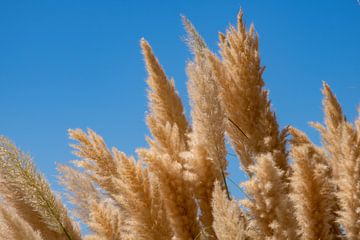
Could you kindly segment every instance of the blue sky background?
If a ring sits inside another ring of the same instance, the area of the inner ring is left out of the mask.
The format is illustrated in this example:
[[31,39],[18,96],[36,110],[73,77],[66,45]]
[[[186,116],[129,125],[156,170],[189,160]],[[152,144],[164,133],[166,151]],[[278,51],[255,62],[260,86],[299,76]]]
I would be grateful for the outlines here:
[[[322,121],[320,88],[324,79],[328,82],[340,100],[349,119],[355,119],[357,106],[360,102],[360,69],[359,65],[360,43],[360,7],[356,0],[305,0],[299,1],[219,0],[197,1],[185,0],[179,1],[141,0],[114,1],[70,0],[27,1],[1,0],[0,5],[0,133],[9,137],[25,151],[33,156],[38,167],[57,190],[55,162],[65,163],[73,159],[67,135],[67,128],[92,128],[104,137],[109,146],[115,146],[129,154],[133,154],[136,147],[145,146],[144,136],[148,133],[144,120],[147,110],[145,78],[146,74],[139,45],[140,38],[145,37],[150,43],[169,76],[175,78],[176,85],[189,111],[186,84],[185,63],[191,56],[182,39],[184,34],[179,14],[185,14],[194,24],[213,50],[217,50],[217,33],[224,30],[229,23],[234,23],[240,6],[244,8],[246,23],[254,22],[260,37],[262,62],[266,67],[264,77],[275,110],[281,125],[291,124],[309,133],[314,141],[318,143],[318,134],[308,126],[307,121]],[[229,156],[231,177],[238,182],[242,178],[236,160]],[[236,195],[240,194],[232,184],[232,192]]]

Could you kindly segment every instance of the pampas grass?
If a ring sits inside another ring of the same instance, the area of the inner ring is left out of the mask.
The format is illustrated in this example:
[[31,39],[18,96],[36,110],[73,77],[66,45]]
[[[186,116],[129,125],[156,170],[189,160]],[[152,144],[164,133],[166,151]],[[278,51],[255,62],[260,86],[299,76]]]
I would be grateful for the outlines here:
[[[191,109],[191,120],[186,118],[182,101],[176,90],[174,80],[168,78],[146,39],[140,39],[147,72],[149,110],[146,120],[151,136],[146,137],[149,147],[137,149],[138,157],[128,156],[116,148],[109,148],[101,137],[91,129],[84,131],[80,129],[68,130],[77,159],[70,165],[58,165],[58,179],[65,189],[65,196],[72,209],[67,210],[60,197],[54,194],[45,178],[38,172],[30,157],[24,153],[5,137],[0,137],[0,239],[61,240],[218,240],[277,240],[360,239],[360,116],[353,124],[347,120],[335,95],[325,82],[323,88],[324,124],[311,123],[321,134],[322,146],[317,146],[301,131],[293,127],[280,128],[272,108],[262,75],[264,71],[259,54],[259,40],[253,24],[247,29],[240,10],[236,26],[230,26],[219,38],[220,55],[212,52],[190,21],[184,16],[183,21],[187,34],[187,42],[194,58],[187,63],[188,87]],[[228,190],[227,152],[226,139],[230,142],[241,167],[248,177],[241,185],[245,193],[245,199],[235,199]],[[88,229],[81,234],[79,228],[80,224]]]

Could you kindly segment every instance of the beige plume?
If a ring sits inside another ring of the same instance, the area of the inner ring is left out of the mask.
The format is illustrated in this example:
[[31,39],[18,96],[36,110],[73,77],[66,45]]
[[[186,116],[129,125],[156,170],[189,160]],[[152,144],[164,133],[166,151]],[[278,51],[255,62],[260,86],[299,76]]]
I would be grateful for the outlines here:
[[[271,110],[271,104],[268,98],[268,93],[264,88],[264,83],[262,77],[264,69],[260,64],[260,59],[258,45],[258,38],[253,27],[255,26],[251,25],[249,31],[246,31],[242,11],[239,12],[238,19],[237,28],[230,26],[225,35],[220,35],[220,51],[222,58],[222,66],[213,63],[221,74],[218,78],[221,91],[221,97],[227,119],[227,130],[233,146],[242,164],[245,171],[249,172],[248,167],[254,163],[254,157],[259,154],[272,153],[276,164],[285,174],[288,168],[285,146],[285,141],[286,133],[280,133],[278,124],[275,115]],[[224,68],[221,72],[221,67]]]

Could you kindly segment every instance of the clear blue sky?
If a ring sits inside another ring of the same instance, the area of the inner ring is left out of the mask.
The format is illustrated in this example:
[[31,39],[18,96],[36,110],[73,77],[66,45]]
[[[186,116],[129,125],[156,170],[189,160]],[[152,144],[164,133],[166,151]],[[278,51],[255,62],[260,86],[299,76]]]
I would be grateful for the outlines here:
[[[145,146],[144,136],[148,133],[144,119],[147,110],[145,81],[146,77],[139,45],[140,38],[145,37],[150,43],[169,76],[174,77],[180,93],[187,105],[185,63],[191,57],[182,39],[184,32],[180,19],[181,14],[188,16],[213,50],[217,50],[217,31],[223,31],[230,22],[234,23],[240,6],[244,8],[246,23],[254,22],[260,37],[262,63],[267,66],[264,78],[281,125],[292,124],[310,134],[314,141],[318,142],[317,133],[306,125],[309,120],[322,120],[320,87],[322,80],[326,80],[339,97],[346,113],[351,120],[355,117],[357,106],[360,102],[360,7],[356,0],[253,1],[216,0],[200,1],[183,0],[179,1],[129,1],[58,0],[28,1],[1,0],[0,5],[0,133],[9,137],[24,150],[33,156],[37,165],[56,188],[55,172],[55,162],[64,163],[74,158],[68,145],[67,128],[92,128],[104,137],[110,146],[115,146],[129,154],[133,154],[136,147]],[[237,161],[230,157],[232,176],[237,182],[240,178]]]

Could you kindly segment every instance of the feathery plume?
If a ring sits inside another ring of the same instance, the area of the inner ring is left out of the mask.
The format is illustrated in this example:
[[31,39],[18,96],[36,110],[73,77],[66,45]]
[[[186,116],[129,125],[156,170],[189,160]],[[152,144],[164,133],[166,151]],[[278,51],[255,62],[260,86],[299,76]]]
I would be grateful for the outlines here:
[[104,141],[101,136],[97,135],[92,129],[88,129],[87,134],[80,129],[71,129],[68,131],[71,139],[77,141],[77,144],[72,144],[71,147],[76,151],[72,152],[81,159],[74,161],[75,165],[82,168],[86,170],[88,176],[111,195],[116,194],[117,190],[112,180],[113,177],[118,177],[117,172],[116,163],[110,151],[107,147]]
[[0,137],[0,174],[1,178],[0,185],[1,185],[0,192],[6,203],[12,206],[24,220],[28,222],[35,231],[39,231],[44,236],[51,239],[61,239],[76,240],[80,239],[80,234],[78,228],[69,217],[66,209],[59,200],[52,192],[49,185],[43,176],[38,173],[29,156],[18,150],[10,141],[3,137]]
[[359,133],[356,128],[346,120],[340,105],[336,97],[332,92],[329,86],[324,81],[322,90],[324,97],[323,101],[324,111],[324,119],[325,125],[315,123],[311,124],[320,131],[323,144],[328,154],[330,164],[333,170],[333,179],[337,189],[336,194],[338,201],[338,216],[337,220],[342,226],[348,239],[357,239],[360,234],[360,194],[359,185],[360,173],[359,169],[360,163],[360,148]]
[[336,239],[339,233],[339,229],[336,223],[336,216],[334,210],[336,206],[336,201],[334,193],[335,188],[331,181],[331,169],[328,165],[325,153],[320,149],[312,144],[305,134],[294,128],[290,128],[290,132],[293,137],[291,141],[292,146],[291,155],[294,161],[292,165],[293,172],[291,178],[291,187],[292,191],[290,196],[294,204],[295,210],[295,214],[299,227],[298,232],[301,238],[305,240],[310,239]]
[[196,29],[190,21],[189,19],[184,16],[181,16],[184,27],[187,33],[186,41],[188,45],[192,52],[193,53],[199,57],[203,58],[205,57],[204,54],[206,49],[208,49],[206,44],[202,37],[201,36],[197,31]]
[[148,96],[150,104],[150,113],[147,117],[147,124],[155,140],[148,138],[150,149],[142,149],[138,150],[138,155],[149,165],[149,171],[153,173],[158,180],[160,195],[164,204],[166,215],[170,223],[170,225],[176,239],[193,239],[199,234],[199,227],[197,221],[197,210],[195,201],[190,190],[190,185],[185,179],[185,163],[180,154],[188,149],[187,142],[187,135],[190,131],[190,127],[185,117],[181,101],[175,89],[173,81],[169,81],[154,55],[149,44],[143,39],[141,43],[149,75],[148,83],[151,90]]
[[214,187],[212,203],[212,208],[214,219],[213,227],[215,232],[218,239],[223,240],[244,240],[248,239],[246,230],[247,226],[246,219],[240,208],[240,205],[234,200],[229,200],[226,192],[222,189],[220,183],[216,182]]
[[35,231],[29,224],[16,213],[16,210],[8,206],[0,205],[0,239],[4,240],[8,239],[19,240],[27,239],[28,240],[43,240],[39,232]]
[[90,210],[88,207],[90,202],[97,201],[105,197],[98,190],[94,184],[90,176],[85,173],[68,166],[59,164],[57,167],[57,169],[60,174],[58,178],[61,185],[62,185],[67,189],[66,196],[67,198],[74,207],[73,212],[74,216],[80,218],[83,222],[87,223],[89,220]]
[[167,122],[177,125],[181,141],[186,145],[186,135],[190,130],[189,124],[185,116],[183,106],[180,98],[175,88],[174,80],[169,81],[165,74],[165,73],[154,54],[148,42],[144,38],[141,41],[141,46],[145,60],[146,66],[149,76],[147,82],[150,89],[148,92],[149,105],[150,113],[147,117],[147,124],[152,134],[158,143],[166,147],[167,144],[162,137],[162,136],[157,135],[162,132],[157,130],[160,128],[164,128]]
[[249,169],[254,176],[242,184],[245,189],[247,194],[250,198],[242,201],[243,205],[248,209],[251,220],[249,220],[249,229],[256,232],[258,239],[298,239],[295,231],[296,229],[296,223],[291,211],[292,207],[290,200],[287,194],[287,187],[283,180],[283,173],[275,163],[271,154],[266,154],[258,157],[255,164],[250,166]]
[[[192,194],[190,191],[190,185],[186,180],[186,174],[183,163],[177,159],[181,158],[177,155],[171,155],[167,153],[162,153],[157,150],[155,145],[151,145],[151,149],[138,149],[138,156],[148,164],[150,172],[154,173],[158,180],[160,195],[164,204],[166,215],[170,223],[175,239],[195,239],[199,233],[199,227],[197,219],[197,207]],[[165,126],[168,132],[168,140],[175,150],[181,144],[181,142],[176,124],[172,128],[169,123]]]
[[150,180],[150,177],[147,169],[144,169],[140,160],[136,162],[133,158],[129,158],[123,153],[114,148],[114,157],[118,164],[118,173],[121,178],[114,179],[114,183],[119,187],[119,194],[115,195],[115,199],[123,209],[126,214],[126,224],[131,230],[131,236],[135,239],[162,239],[166,240],[171,238],[171,230],[168,222],[162,213],[164,211],[158,199],[154,199],[154,197],[158,197],[156,182]]
[[225,129],[224,122],[224,115],[222,107],[218,98],[218,88],[212,68],[205,54],[208,50],[206,45],[189,20],[183,17],[183,21],[188,34],[188,42],[194,54],[194,61],[189,63],[187,67],[187,72],[189,77],[188,86],[188,90],[191,102],[192,130],[190,137],[190,151],[187,157],[187,163],[190,171],[195,177],[192,182],[194,186],[194,193],[199,202],[200,210],[200,221],[209,239],[215,238],[215,234],[212,228],[213,220],[211,202],[214,183],[216,180],[221,181],[223,187],[227,186],[225,181],[227,163],[226,158],[226,149],[224,139],[224,133]]
[[339,164],[341,165],[342,160],[335,158],[340,155],[341,150],[338,142],[342,137],[342,126],[346,120],[341,107],[336,97],[332,92],[329,86],[326,82],[323,82],[323,87],[322,92],[324,96],[323,103],[324,115],[324,119],[325,127],[319,123],[312,123],[310,124],[319,131],[321,135],[324,147],[329,154],[330,162],[333,171],[334,179],[338,178]]
[[360,148],[359,135],[350,123],[343,123],[342,132],[342,137],[340,141],[338,141],[341,150],[340,155],[335,156],[337,161],[342,160],[341,165],[338,161],[337,165],[339,166],[338,176],[335,180],[338,188],[337,195],[340,207],[338,221],[344,228],[348,239],[353,240],[358,239],[360,235],[360,190],[359,186],[360,172]]
[[[80,130],[70,130],[70,136],[78,141],[79,145],[73,145],[74,148],[78,150],[75,154],[82,158],[74,163],[78,166],[85,168],[86,174],[102,188],[109,193],[114,202],[122,209],[121,213],[127,227],[132,229],[131,232],[133,238],[140,239],[163,239],[169,238],[170,232],[168,225],[164,218],[159,219],[162,215],[157,215],[160,210],[161,204],[153,205],[152,192],[147,171],[144,171],[141,162],[136,163],[134,159],[129,158],[115,148],[113,148],[112,153],[108,149],[103,139],[90,129],[87,134]],[[88,199],[97,201],[97,197]],[[110,208],[114,205],[107,205],[106,208]],[[66,185],[71,187],[71,183]],[[91,189],[91,184],[87,186]]]
[[124,232],[121,227],[124,227],[124,220],[121,216],[119,209],[113,207],[111,203],[107,201],[92,201],[88,207],[90,208],[89,212],[90,212],[88,224],[89,227],[94,233],[84,238],[87,239],[121,240],[125,239],[123,236]]
[[[248,168],[253,163],[256,155],[270,152],[273,154],[275,163],[285,174],[288,168],[285,146],[285,141],[286,133],[280,134],[279,127],[275,115],[271,110],[271,104],[268,98],[268,92],[263,89],[264,85],[262,74],[265,68],[260,65],[260,59],[258,45],[258,38],[255,32],[253,24],[247,32],[243,20],[243,12],[239,11],[237,28],[230,26],[225,35],[220,34],[220,50],[222,58],[222,63],[223,71],[214,71],[222,74],[217,78],[221,90],[220,94],[228,121],[226,130],[229,135],[232,144],[236,152],[239,157],[245,171],[249,173]],[[219,69],[219,63],[214,62],[215,58],[210,58],[215,66]]]

